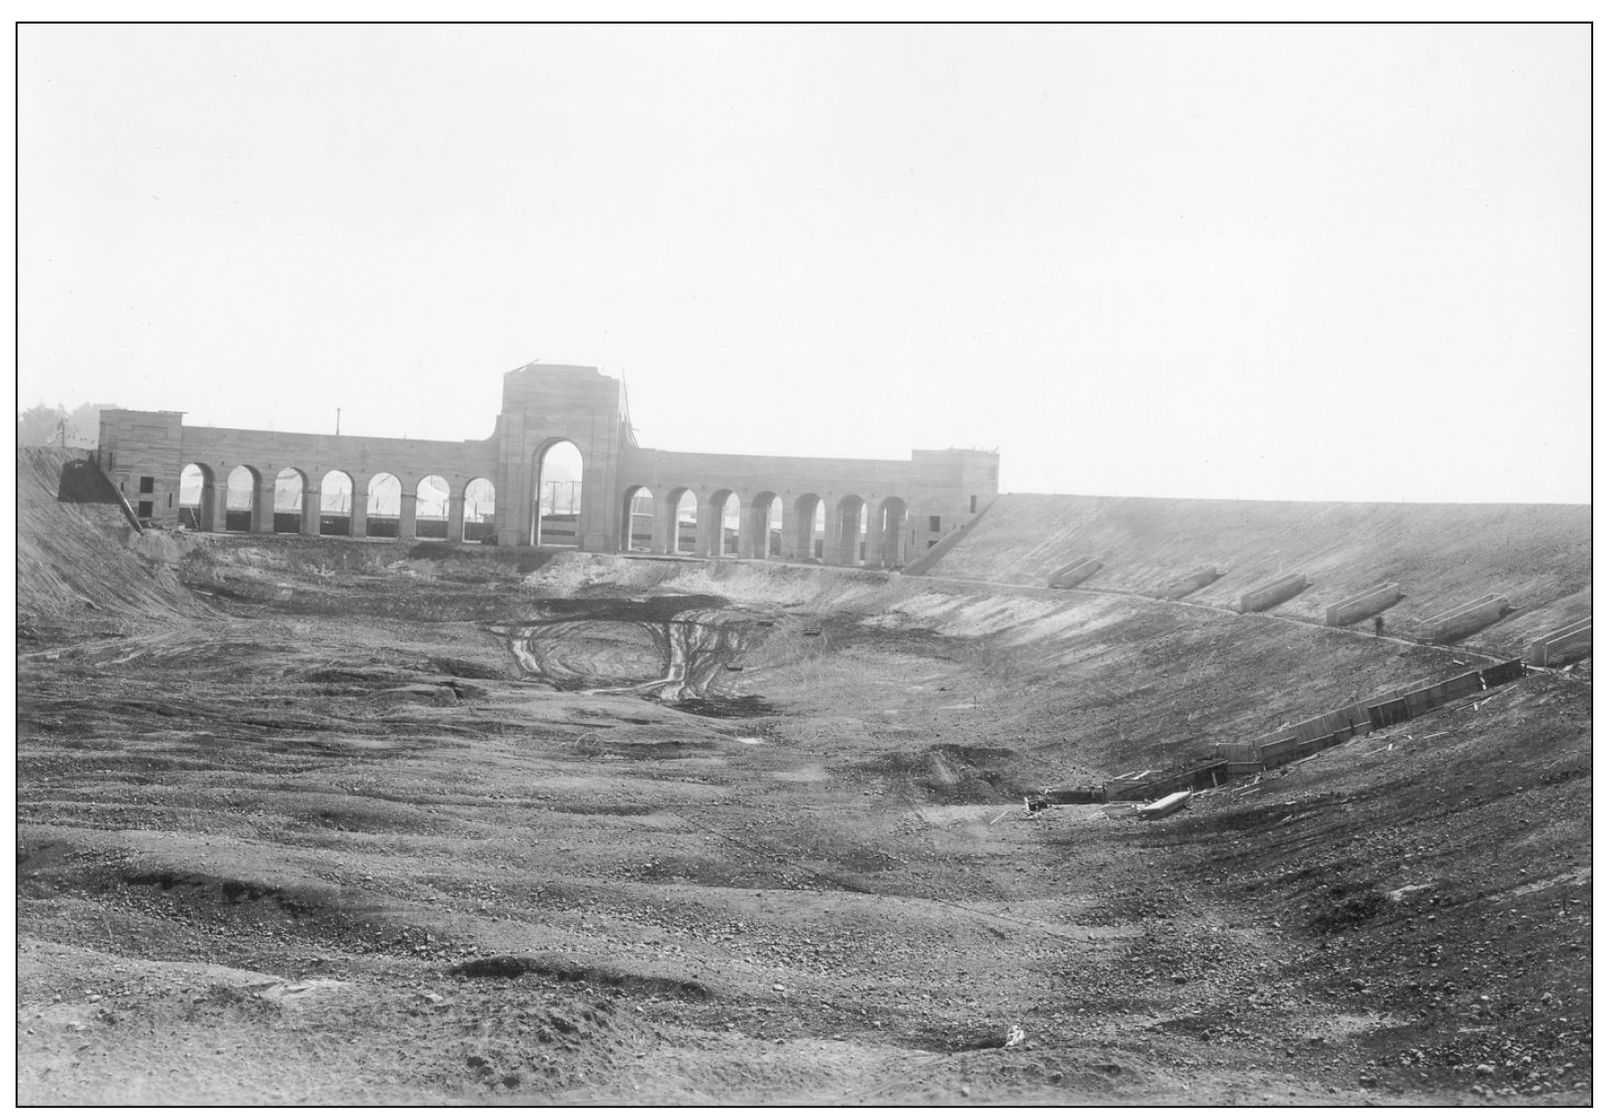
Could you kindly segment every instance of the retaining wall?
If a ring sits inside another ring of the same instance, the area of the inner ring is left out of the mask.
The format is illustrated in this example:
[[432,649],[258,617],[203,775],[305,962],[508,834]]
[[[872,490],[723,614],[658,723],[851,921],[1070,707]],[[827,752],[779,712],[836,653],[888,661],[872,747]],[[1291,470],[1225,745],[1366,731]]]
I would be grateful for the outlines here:
[[1574,661],[1590,654],[1592,646],[1592,619],[1588,617],[1529,641],[1526,647],[1526,658],[1532,666],[1547,667]]
[[1228,762],[1223,759],[1215,759],[1190,768],[1158,775],[1151,778],[1112,780],[1104,785],[1105,801],[1150,801],[1181,790],[1201,790],[1224,784],[1229,779]]
[[[1293,762],[1344,741],[1334,734],[1305,740],[1291,738],[1263,746],[1261,750],[1261,760],[1263,768],[1270,768]],[[1343,738],[1349,739],[1348,734]]]
[[1102,567],[1102,563],[1096,557],[1087,556],[1057,570],[1050,578],[1048,584],[1050,588],[1063,589],[1070,588],[1089,578]]
[[1398,583],[1383,583],[1369,590],[1328,606],[1325,612],[1324,624],[1328,626],[1343,626],[1373,616],[1397,603],[1403,597]]
[[1163,599],[1172,600],[1181,599],[1214,582],[1223,575],[1215,566],[1206,566],[1168,585],[1160,594]]
[[[1257,738],[1253,743],[1263,767],[1279,766],[1348,740],[1355,735],[1394,725],[1424,714],[1454,700],[1523,677],[1523,660],[1516,659],[1394,694],[1352,704],[1277,730]],[[1216,753],[1240,764],[1250,763],[1249,745],[1217,744]]]
[[1302,722],[1284,726],[1257,739],[1256,744],[1262,746],[1284,740],[1306,740],[1343,733],[1348,736],[1364,730],[1372,723],[1367,703],[1355,703],[1314,717]]
[[1507,598],[1499,594],[1487,595],[1417,622],[1414,629],[1414,638],[1427,642],[1452,642],[1473,634],[1501,619],[1509,609]]
[[1238,611],[1242,613],[1262,611],[1288,600],[1302,592],[1310,584],[1304,574],[1291,574],[1246,593],[1239,598]]

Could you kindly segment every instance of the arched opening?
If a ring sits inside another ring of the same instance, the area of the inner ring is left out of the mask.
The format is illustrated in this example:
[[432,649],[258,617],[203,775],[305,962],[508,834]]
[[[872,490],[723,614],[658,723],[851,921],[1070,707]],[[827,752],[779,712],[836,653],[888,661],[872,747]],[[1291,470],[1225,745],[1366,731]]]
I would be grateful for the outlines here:
[[288,467],[281,470],[276,477],[274,491],[274,510],[273,533],[298,533],[302,527],[303,498],[306,481],[302,473],[294,468]]
[[686,488],[674,488],[663,499],[659,510],[666,524],[665,553],[697,553],[697,525],[699,501],[694,492]]
[[257,499],[259,475],[251,466],[241,465],[231,470],[226,480],[226,531],[249,532],[252,528]]
[[366,504],[366,537],[398,538],[401,509],[402,484],[395,475],[383,472],[372,477],[368,485]]
[[650,552],[654,543],[654,498],[649,489],[643,486],[638,486],[628,489],[622,500],[619,548],[622,552]]
[[763,492],[756,495],[750,503],[742,530],[740,553],[742,557],[757,558],[779,558],[783,552],[783,500],[772,492]]
[[889,497],[880,503],[875,515],[869,537],[869,549],[873,552],[871,564],[887,568],[898,568],[906,563],[907,505],[900,497]]
[[582,542],[579,527],[582,504],[582,459],[580,450],[573,442],[563,440],[552,443],[539,451],[534,460],[534,499],[530,543],[536,545],[576,547]]
[[213,471],[206,465],[192,463],[186,465],[181,473],[179,493],[179,525],[186,529],[196,531],[211,531],[216,529],[215,516],[218,495]]
[[445,478],[436,474],[423,477],[416,486],[415,537],[422,539],[447,539],[450,486]]
[[738,555],[740,501],[738,496],[728,489],[718,489],[706,497],[706,514],[698,552],[704,556]]
[[864,556],[864,534],[868,509],[862,498],[855,495],[849,495],[842,498],[836,508],[838,537],[832,564],[841,565],[855,565],[860,563]]
[[464,510],[462,541],[479,543],[496,541],[495,510],[495,487],[489,479],[478,477],[467,483],[463,492]]
[[330,470],[322,479],[320,490],[320,506],[319,535],[347,536],[350,532],[352,521],[352,504],[354,485],[351,476],[340,470]]
[[809,493],[797,498],[794,507],[795,514],[792,547],[794,559],[802,561],[824,561],[825,517],[825,504],[818,495]]

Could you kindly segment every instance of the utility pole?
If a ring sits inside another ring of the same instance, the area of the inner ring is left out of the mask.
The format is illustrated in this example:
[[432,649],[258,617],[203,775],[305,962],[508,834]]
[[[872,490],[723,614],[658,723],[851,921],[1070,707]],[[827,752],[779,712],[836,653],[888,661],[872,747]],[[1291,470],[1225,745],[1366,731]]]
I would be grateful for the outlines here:
[[339,406],[336,410],[336,427],[335,431],[336,435],[340,436],[340,423],[341,409]]

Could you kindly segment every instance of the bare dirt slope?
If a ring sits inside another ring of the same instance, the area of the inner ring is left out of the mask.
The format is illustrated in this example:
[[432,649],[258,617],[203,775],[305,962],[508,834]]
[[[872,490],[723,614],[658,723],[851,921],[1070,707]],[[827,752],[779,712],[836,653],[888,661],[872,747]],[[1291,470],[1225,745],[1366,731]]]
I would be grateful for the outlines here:
[[164,570],[190,599],[121,629],[42,630],[19,657],[19,1094],[24,1103],[255,1102],[1095,1103],[1429,1101],[1518,1097],[1584,1102],[1590,1092],[1589,666],[1534,675],[1488,697],[1346,745],[1251,786],[1203,795],[1187,814],[1149,826],[1103,806],[1024,814],[1019,796],[1035,785],[1146,764],[1345,701],[1358,687],[1450,670],[1451,653],[1284,622],[1105,598],[756,563],[651,561],[347,541],[196,537],[169,555]]
[[172,540],[157,537],[141,540],[115,503],[64,503],[57,499],[63,466],[84,459],[83,451],[31,448],[17,452],[18,487],[17,559],[19,632],[26,638],[38,629],[69,631],[98,627],[114,631],[143,618],[206,614],[206,605],[181,585],[170,561],[178,553]]
[[1390,632],[1408,631],[1414,617],[1427,617],[1491,592],[1504,594],[1518,611],[1469,641],[1473,646],[1515,653],[1526,638],[1590,614],[1590,508],[1582,505],[1444,505],[1190,500],[1014,494],[1000,496],[971,531],[931,572],[938,576],[1042,586],[1056,570],[1089,554],[1105,565],[1081,589],[1109,589],[1154,596],[1179,577],[1212,564],[1225,575],[1189,599],[1231,609],[1243,594],[1285,573],[1300,572],[1313,582],[1305,592],[1276,607],[1275,614],[1320,620],[1329,604],[1384,581],[1399,583],[1407,598],[1384,615]]

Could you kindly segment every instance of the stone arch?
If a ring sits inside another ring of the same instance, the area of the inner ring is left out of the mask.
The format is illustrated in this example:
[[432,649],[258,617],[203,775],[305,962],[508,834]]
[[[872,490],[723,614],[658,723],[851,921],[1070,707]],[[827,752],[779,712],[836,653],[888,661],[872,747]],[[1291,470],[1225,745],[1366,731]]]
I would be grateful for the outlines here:
[[899,496],[888,496],[878,504],[869,524],[868,564],[888,568],[897,568],[906,564],[907,521],[908,511],[906,502]]
[[228,532],[251,532],[259,524],[260,514],[262,479],[260,472],[253,466],[240,464],[230,470],[226,478],[226,503],[225,526]]
[[[697,553],[703,556],[720,557],[731,553],[738,554],[738,533],[739,499],[733,490],[728,488],[716,488],[708,494],[702,502],[698,520],[699,538],[697,544]],[[735,532],[731,538],[726,526],[732,517],[735,523]]]
[[867,503],[857,494],[847,494],[837,502],[835,512],[835,528],[833,532],[833,545],[826,543],[826,550],[834,549],[834,558],[826,557],[826,563],[845,566],[858,565],[863,561],[863,538],[867,517]]
[[272,528],[274,533],[302,533],[304,528],[304,515],[308,502],[305,497],[309,484],[306,474],[299,468],[286,466],[276,472],[273,491],[273,523]]
[[181,471],[178,498],[179,508],[178,523],[188,529],[199,531],[222,531],[224,506],[214,470],[206,463],[192,462],[186,464]]
[[757,558],[781,557],[783,552],[783,500],[773,491],[765,490],[752,497],[741,525],[740,557]]
[[791,558],[802,561],[825,561],[827,510],[825,502],[817,493],[806,493],[796,498],[793,504],[794,523],[787,533]]
[[353,477],[342,469],[332,469],[327,471],[321,481],[319,493],[319,535],[347,536],[351,533],[353,522],[352,514],[355,487]]
[[657,510],[658,520],[665,520],[665,548],[662,552],[672,554],[697,552],[698,542],[697,532],[699,501],[693,489],[680,485],[669,490],[658,503]]
[[490,478],[478,476],[468,481],[461,491],[462,516],[460,541],[482,543],[497,540],[496,525],[496,487]]
[[397,475],[383,471],[372,476],[367,484],[366,499],[366,537],[397,538],[400,534],[402,511],[403,483]]
[[530,515],[529,544],[578,547],[582,544],[583,476],[584,464],[581,447],[571,439],[562,437],[547,440],[535,450],[532,461],[532,480],[533,502]]
[[619,550],[624,553],[637,551],[644,552],[656,549],[656,508],[654,495],[648,487],[643,485],[632,485],[624,492],[621,503],[618,536]]
[[413,538],[447,540],[449,536],[449,509],[452,496],[452,487],[446,478],[439,474],[432,473],[420,478],[414,487],[415,502]]

